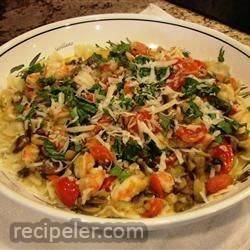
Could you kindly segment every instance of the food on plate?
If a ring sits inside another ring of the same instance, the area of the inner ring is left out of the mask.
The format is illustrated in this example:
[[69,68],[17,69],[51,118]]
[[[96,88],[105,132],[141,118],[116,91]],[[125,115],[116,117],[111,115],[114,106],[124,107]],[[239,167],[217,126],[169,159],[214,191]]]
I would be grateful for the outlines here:
[[107,47],[82,45],[76,46],[74,56],[64,57],[55,53],[43,59],[40,52],[28,66],[20,65],[13,68],[8,78],[8,87],[0,92],[0,139],[1,169],[12,172],[24,186],[30,188],[52,205],[79,213],[103,217],[141,218],[150,218],[184,211],[210,201],[218,195],[231,189],[249,172],[250,148],[249,128],[250,118],[246,87],[232,76],[224,59],[225,51],[221,48],[217,61],[205,61],[192,58],[189,52],[179,48],[166,49],[161,46],[153,49],[141,42],[132,42],[128,40],[116,43],[109,41]]

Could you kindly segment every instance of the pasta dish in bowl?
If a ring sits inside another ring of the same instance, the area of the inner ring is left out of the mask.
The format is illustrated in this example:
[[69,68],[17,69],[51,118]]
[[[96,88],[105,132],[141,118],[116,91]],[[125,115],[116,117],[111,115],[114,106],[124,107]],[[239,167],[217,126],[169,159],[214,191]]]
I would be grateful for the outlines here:
[[117,42],[108,41],[106,45],[77,45],[73,56],[63,56],[58,53],[54,53],[44,59],[40,52],[27,66],[19,65],[12,68],[8,81],[8,87],[1,91],[0,98],[0,148],[2,169],[10,168],[21,183],[36,190],[48,204],[78,213],[100,217],[117,218],[149,218],[165,216],[185,211],[209,202],[238,183],[243,182],[248,178],[249,171],[250,151],[249,123],[250,117],[246,87],[230,74],[229,68],[224,60],[225,51],[222,47],[214,60],[206,61],[193,58],[190,52],[177,47],[166,48],[159,46],[151,48],[141,41],[132,41],[128,40]]

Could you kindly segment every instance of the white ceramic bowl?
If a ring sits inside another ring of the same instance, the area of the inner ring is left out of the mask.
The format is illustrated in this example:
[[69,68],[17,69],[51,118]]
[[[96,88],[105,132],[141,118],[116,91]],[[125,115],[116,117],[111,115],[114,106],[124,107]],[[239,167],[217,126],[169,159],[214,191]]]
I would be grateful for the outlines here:
[[[225,57],[226,63],[232,67],[232,74],[240,79],[245,83],[250,82],[250,77],[249,73],[250,65],[249,58],[250,52],[249,48],[230,38],[219,32],[195,24],[173,19],[163,19],[135,14],[111,14],[109,15],[101,15],[82,17],[70,19],[58,22],[41,27],[26,33],[16,38],[1,46],[0,51],[0,81],[1,87],[4,87],[6,77],[13,66],[29,62],[37,53],[41,52],[45,56],[50,54],[56,50],[63,54],[69,54],[73,53],[73,48],[75,44],[85,43],[96,44],[94,43],[102,44],[109,40],[114,41],[118,41],[126,39],[142,41],[148,44],[152,47],[159,45],[167,48],[173,46],[179,46],[191,51],[193,57],[206,60],[217,58],[219,49],[223,46],[226,52]],[[237,185],[235,189],[216,200],[199,208],[163,218],[141,219],[139,221],[144,223],[151,230],[163,228],[170,226],[193,222],[199,219],[213,215],[237,203],[250,195],[250,179],[247,182]],[[0,172],[0,191],[5,195],[29,208],[38,210],[45,214],[51,218],[57,218],[61,220],[68,220],[72,218],[79,218],[84,222],[131,222],[131,220],[123,219],[107,219],[97,218],[90,216],[75,214],[51,207],[46,204],[30,193],[11,181],[12,177]]]

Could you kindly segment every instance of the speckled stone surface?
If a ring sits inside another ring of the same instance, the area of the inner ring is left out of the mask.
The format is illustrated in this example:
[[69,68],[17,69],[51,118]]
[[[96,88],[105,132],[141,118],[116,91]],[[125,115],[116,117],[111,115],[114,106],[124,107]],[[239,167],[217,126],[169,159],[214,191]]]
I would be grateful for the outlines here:
[[27,31],[49,23],[68,18],[86,15],[105,13],[138,13],[148,6],[149,3],[153,3],[165,10],[174,17],[200,24],[217,30],[222,32],[246,45],[250,46],[250,36],[244,33],[215,21],[188,10],[175,5],[163,0],[108,0],[62,0],[0,0],[0,45],[15,37]]

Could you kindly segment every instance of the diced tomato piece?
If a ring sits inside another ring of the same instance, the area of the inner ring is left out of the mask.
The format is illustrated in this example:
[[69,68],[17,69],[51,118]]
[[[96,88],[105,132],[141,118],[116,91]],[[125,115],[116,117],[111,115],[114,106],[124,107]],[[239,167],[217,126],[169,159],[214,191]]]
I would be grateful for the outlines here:
[[112,184],[116,179],[118,177],[114,176],[110,176],[105,178],[101,187],[101,189],[103,189],[108,192],[109,190],[110,192],[110,188]]
[[177,91],[179,91],[183,85],[184,85],[186,76],[192,74],[196,76],[198,75],[201,69],[205,69],[206,67],[204,63],[198,60],[195,60],[191,58],[180,58],[182,59],[178,59],[177,63],[174,66],[174,71],[170,76],[168,79],[168,86],[174,90]]
[[128,82],[127,81],[124,85],[124,90],[125,94],[132,94],[133,90],[133,87],[129,85],[131,84]]
[[55,190],[58,197],[62,202],[64,204],[69,207],[72,207],[75,203],[80,193],[79,188],[75,181],[76,180],[71,180],[67,177],[61,177],[55,184]]
[[113,120],[111,116],[107,115],[103,115],[98,121],[98,123],[105,124],[110,124]]
[[134,56],[139,55],[148,55],[149,53],[149,48],[144,44],[140,42],[133,42],[131,46],[131,52]]
[[152,116],[148,111],[144,110],[140,110],[138,113],[127,118],[127,119],[126,123],[129,124],[133,124],[128,126],[128,130],[133,133],[138,133],[138,128],[137,119],[141,121],[145,121],[150,120]]
[[234,104],[233,106],[232,104],[232,108],[229,114],[229,115],[233,115],[238,112],[238,108],[236,104]]
[[154,198],[150,200],[149,200],[146,205],[146,206],[150,207],[141,215],[144,217],[151,218],[156,216],[160,214],[164,207],[164,200],[159,198]]
[[176,131],[176,136],[183,141],[187,143],[194,143],[198,142],[204,138],[207,132],[207,129],[204,124],[200,124],[202,125],[190,125],[186,127],[182,126],[180,126]]
[[212,157],[214,158],[218,158],[222,163],[221,173],[225,173],[226,174],[230,172],[233,166],[234,155],[233,151],[232,146],[231,144],[222,144],[214,148],[211,154]]
[[209,179],[208,180],[206,184],[206,189],[208,194],[213,194],[221,190],[226,188],[228,186],[233,183],[232,177],[226,174],[222,174],[215,176]]
[[91,102],[94,102],[94,95],[91,93],[85,93],[84,96],[84,98]]
[[185,82],[185,78],[182,74],[179,79],[174,79],[168,83],[168,86],[174,90],[175,91],[179,91],[184,84]]
[[176,162],[177,158],[175,154],[174,154],[170,155],[170,156],[166,158],[165,162],[167,166],[171,166]]
[[158,197],[163,198],[164,196],[164,191],[161,185],[159,178],[156,174],[152,174],[150,177],[149,181],[150,185],[150,188]]
[[144,121],[149,120],[153,117],[152,116],[147,110],[140,110],[137,116],[139,120]]
[[103,72],[107,72],[111,71],[110,66],[109,64],[104,64],[100,65],[100,71]]
[[96,161],[97,161],[101,164],[106,164],[114,161],[114,157],[113,153],[108,150],[104,145],[99,142],[96,138],[91,138],[86,144],[86,146]]

